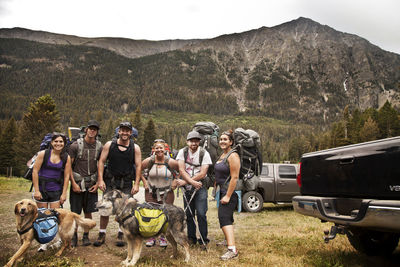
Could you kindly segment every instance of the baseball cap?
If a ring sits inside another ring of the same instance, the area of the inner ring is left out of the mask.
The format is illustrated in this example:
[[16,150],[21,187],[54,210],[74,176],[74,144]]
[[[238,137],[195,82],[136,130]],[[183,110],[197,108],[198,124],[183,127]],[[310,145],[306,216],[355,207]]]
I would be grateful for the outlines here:
[[121,128],[122,127],[126,127],[132,129],[132,124],[130,122],[126,121],[125,122],[121,122],[119,126]]
[[95,128],[100,129],[100,127],[99,123],[95,120],[90,120],[88,123],[87,127],[97,127]]
[[201,133],[199,133],[196,131],[193,131],[189,132],[187,136],[187,140],[193,139],[197,139],[201,140],[202,138],[200,134]]

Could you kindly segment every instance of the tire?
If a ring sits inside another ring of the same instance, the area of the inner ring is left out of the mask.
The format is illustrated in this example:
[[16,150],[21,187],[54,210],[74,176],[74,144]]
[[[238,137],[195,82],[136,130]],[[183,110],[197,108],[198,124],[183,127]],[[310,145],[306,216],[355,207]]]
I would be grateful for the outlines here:
[[250,191],[248,192],[247,192],[243,195],[242,204],[244,210],[248,212],[259,212],[263,207],[263,197],[258,192],[254,191]]
[[354,248],[358,251],[365,254],[370,256],[374,256],[378,255],[385,256],[390,255],[395,250],[398,245],[399,241],[399,235],[394,233],[381,232],[377,231],[370,230],[357,228],[350,228],[346,234],[349,241]]

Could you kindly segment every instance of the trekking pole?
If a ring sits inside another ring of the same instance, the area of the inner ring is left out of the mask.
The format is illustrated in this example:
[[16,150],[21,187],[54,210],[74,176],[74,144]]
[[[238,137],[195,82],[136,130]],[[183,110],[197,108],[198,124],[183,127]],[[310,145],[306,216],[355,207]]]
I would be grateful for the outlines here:
[[[193,197],[197,191],[197,188],[194,192],[189,202],[188,204],[188,202],[185,193],[185,191],[187,190],[183,189],[184,190],[183,194],[184,200],[185,202],[186,200],[187,206],[189,209],[189,211],[192,216],[193,221],[200,236],[202,243],[205,247],[206,251],[209,252],[207,244],[205,243],[201,233],[197,222],[194,217],[193,213],[189,205],[193,198]],[[186,211],[186,208],[185,209]]]
[[188,203],[187,201],[187,197],[186,199],[185,192],[187,190],[182,187],[184,191],[183,194],[185,198],[187,205],[185,209],[184,207],[184,212],[186,212],[186,210],[189,206],[193,199],[198,189],[195,189],[195,190],[192,195]]

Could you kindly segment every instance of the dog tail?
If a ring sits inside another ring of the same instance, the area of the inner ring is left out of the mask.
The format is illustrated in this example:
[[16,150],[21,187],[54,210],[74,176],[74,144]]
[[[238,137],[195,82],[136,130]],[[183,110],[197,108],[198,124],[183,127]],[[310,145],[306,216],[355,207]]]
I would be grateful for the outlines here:
[[96,222],[95,221],[91,219],[81,217],[77,213],[75,217],[74,215],[75,223],[76,221],[77,225],[83,228],[88,231],[96,226]]

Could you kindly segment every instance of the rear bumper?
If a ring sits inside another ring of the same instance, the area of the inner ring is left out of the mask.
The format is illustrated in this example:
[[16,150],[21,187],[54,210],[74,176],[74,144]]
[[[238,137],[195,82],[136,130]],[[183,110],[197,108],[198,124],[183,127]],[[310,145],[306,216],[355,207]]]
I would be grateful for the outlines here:
[[328,221],[337,224],[348,226],[364,227],[383,231],[396,232],[400,233],[400,201],[390,200],[358,199],[353,199],[326,197],[302,196],[295,196],[292,200],[293,206],[295,211],[301,214],[318,218],[324,221]]

